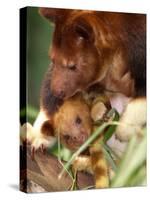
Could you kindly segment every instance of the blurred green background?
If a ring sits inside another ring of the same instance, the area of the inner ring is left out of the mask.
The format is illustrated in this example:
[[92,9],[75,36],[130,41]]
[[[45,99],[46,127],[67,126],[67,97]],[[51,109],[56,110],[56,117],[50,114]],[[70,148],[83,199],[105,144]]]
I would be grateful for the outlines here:
[[38,8],[34,7],[28,7],[27,10],[27,73],[28,81],[27,79],[28,99],[28,105],[33,107],[34,108],[39,110],[40,90],[42,80],[50,62],[49,58],[48,57],[48,52],[52,37],[53,29],[49,21],[42,17],[38,12]]

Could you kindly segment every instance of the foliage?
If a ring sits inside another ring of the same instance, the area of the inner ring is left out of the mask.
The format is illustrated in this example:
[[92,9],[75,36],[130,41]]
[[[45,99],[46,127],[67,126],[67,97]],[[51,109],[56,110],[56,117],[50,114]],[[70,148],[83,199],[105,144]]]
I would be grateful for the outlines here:
[[[58,157],[61,162],[62,160],[67,162],[64,166],[63,170],[60,175],[61,176],[66,169],[67,171],[74,181],[73,175],[71,174],[70,167],[71,164],[76,157],[78,155],[83,151],[106,129],[107,130],[104,139],[102,143],[104,153],[107,160],[109,164],[115,173],[110,185],[112,187],[116,187],[137,186],[141,186],[146,185],[146,145],[147,139],[146,134],[146,130],[145,126],[142,130],[143,132],[143,137],[141,138],[136,137],[138,136],[133,136],[129,142],[127,148],[125,152],[119,161],[117,165],[115,161],[114,160],[119,159],[114,153],[107,145],[106,142],[114,133],[117,122],[115,121],[119,119],[118,114],[115,110],[110,110],[109,115],[109,116],[112,120],[102,123],[96,130],[88,139],[74,154],[70,152],[70,151],[60,144],[59,138],[57,143],[53,147],[48,150],[48,152],[53,154]],[[27,118],[29,119],[36,118],[38,111],[30,105],[27,110]],[[23,109],[20,114],[22,115],[25,113]],[[113,119],[112,118],[113,115]]]

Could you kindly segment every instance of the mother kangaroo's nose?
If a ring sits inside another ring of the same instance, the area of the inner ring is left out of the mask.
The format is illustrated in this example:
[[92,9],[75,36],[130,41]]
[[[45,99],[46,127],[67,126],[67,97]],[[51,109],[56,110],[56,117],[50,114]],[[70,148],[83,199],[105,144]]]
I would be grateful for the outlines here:
[[67,59],[63,59],[62,65],[64,65],[62,66],[71,70],[75,70],[76,68],[76,63],[73,61],[72,60],[68,61]]
[[63,99],[65,96],[65,92],[63,90],[59,90],[59,92],[58,90],[56,96],[61,99]]

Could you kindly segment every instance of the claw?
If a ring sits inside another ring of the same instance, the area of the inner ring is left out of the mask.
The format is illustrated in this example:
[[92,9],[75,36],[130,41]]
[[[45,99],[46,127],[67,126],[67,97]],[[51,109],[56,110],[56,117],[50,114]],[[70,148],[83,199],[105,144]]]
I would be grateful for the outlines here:
[[43,143],[36,151],[36,149],[33,145],[31,148],[31,159],[34,160],[35,160],[35,154],[38,149],[44,154],[46,153],[46,147],[44,147]]
[[45,148],[44,144],[41,144],[40,148],[39,149],[44,155],[46,152],[46,146]]
[[42,143],[41,147],[41,151],[44,155],[46,153],[46,149]]
[[31,160],[35,160],[35,155],[34,157],[35,153],[35,147],[31,147]]

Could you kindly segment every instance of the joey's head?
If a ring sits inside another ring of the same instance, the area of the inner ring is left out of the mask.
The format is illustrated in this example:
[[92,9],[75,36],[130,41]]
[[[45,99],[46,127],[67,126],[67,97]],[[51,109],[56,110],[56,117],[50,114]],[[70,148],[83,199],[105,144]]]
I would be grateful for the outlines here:
[[61,143],[63,144],[69,149],[73,151],[77,150],[87,139],[90,135],[92,131],[92,123],[90,115],[90,110],[87,104],[78,99],[74,99],[74,97],[70,99],[65,101],[63,105],[62,105],[57,113],[55,113],[54,118],[54,126],[57,134],[61,135],[60,136]]
[[[55,24],[52,43],[49,54],[52,63],[51,66],[52,70],[51,74],[51,78],[50,89],[54,96],[64,99],[73,96],[76,92],[85,90],[86,89],[93,84],[98,80],[102,80],[106,71],[106,68],[104,68],[104,54],[107,50],[106,43],[103,38],[97,30],[97,29],[103,31],[103,28],[96,28],[100,24],[97,17],[96,12],[92,11],[71,10],[59,9],[41,8],[40,13],[51,21]],[[96,46],[100,43],[100,47]]]

